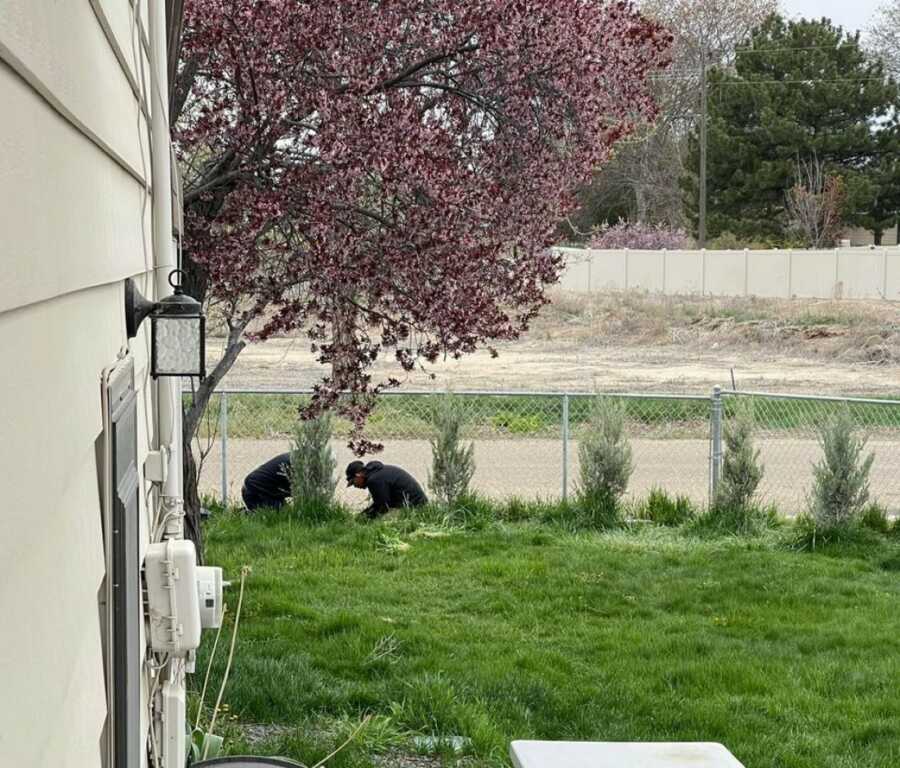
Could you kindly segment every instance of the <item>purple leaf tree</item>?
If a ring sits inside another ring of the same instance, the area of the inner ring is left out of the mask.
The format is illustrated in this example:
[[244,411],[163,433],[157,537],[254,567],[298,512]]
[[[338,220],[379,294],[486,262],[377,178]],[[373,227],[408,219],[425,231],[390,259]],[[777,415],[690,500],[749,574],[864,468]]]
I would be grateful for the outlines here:
[[[256,339],[302,330],[326,370],[307,415],[332,407],[354,422],[352,445],[360,454],[374,448],[362,431],[376,393],[398,380],[372,381],[370,366],[380,355],[391,354],[402,372],[446,354],[458,357],[483,344],[517,338],[545,301],[543,288],[557,279],[562,263],[549,249],[556,225],[574,207],[573,191],[609,158],[613,144],[655,113],[647,75],[667,63],[670,34],[625,3],[590,0],[341,0],[334,2],[291,0],[187,0],[181,61],[172,99],[173,127],[184,177],[185,224],[184,257],[191,290],[215,309],[229,327],[225,352],[185,413],[185,441],[192,440],[213,389],[237,359],[251,329]],[[187,485],[197,476],[186,466]]]

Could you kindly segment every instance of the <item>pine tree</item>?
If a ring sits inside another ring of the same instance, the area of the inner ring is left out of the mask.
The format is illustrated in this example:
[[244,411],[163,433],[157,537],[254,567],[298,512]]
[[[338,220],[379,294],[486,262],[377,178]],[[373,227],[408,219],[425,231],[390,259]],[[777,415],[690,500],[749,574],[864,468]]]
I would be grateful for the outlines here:
[[[844,223],[879,229],[891,225],[900,207],[900,188],[898,184],[900,140],[896,110],[900,102],[899,86],[887,77],[882,62],[862,49],[858,34],[850,35],[824,19],[791,21],[773,15],[737,51],[733,68],[712,70],[709,75],[708,164],[708,233],[711,238],[727,230],[745,238],[767,238],[784,242],[789,225],[785,212],[786,192],[793,186],[798,161],[822,160],[826,174],[842,177],[846,190]],[[697,181],[695,169],[685,183],[690,216],[697,221]],[[696,130],[690,141],[688,168],[697,169],[699,149]]]

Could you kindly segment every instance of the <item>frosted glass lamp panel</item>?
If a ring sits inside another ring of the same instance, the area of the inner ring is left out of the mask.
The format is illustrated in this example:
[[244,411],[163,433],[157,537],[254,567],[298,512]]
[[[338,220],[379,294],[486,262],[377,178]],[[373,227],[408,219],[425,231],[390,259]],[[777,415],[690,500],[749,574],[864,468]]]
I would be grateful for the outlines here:
[[200,348],[201,336],[201,323],[198,317],[190,318],[156,318],[156,372],[160,375],[172,374],[199,375],[201,354]]

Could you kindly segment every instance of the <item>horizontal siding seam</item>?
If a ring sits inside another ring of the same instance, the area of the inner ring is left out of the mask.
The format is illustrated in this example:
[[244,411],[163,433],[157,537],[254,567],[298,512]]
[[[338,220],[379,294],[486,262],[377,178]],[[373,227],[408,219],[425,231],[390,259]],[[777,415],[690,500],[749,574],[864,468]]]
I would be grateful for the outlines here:
[[152,282],[156,268],[136,273],[124,270],[117,273],[111,278],[107,276],[100,280],[88,282],[84,284],[73,286],[55,294],[30,300],[22,304],[4,308],[0,305],[0,319],[6,314],[34,307],[34,306],[54,301],[82,292],[94,290],[121,283],[128,278],[136,279],[147,278]]
[[110,159],[114,162],[140,185],[150,190],[150,185],[135,168],[89,128],[62,103],[49,89],[4,43],[0,40],[0,60],[5,64],[43,100],[47,105],[85,138],[93,144]]
[[[95,16],[119,65],[122,72],[139,104],[141,112],[149,125],[150,115],[139,84],[131,70],[127,60],[107,18],[99,0],[89,0],[91,6]],[[138,27],[143,29],[138,19]],[[142,48],[140,55],[143,56],[144,52]]]

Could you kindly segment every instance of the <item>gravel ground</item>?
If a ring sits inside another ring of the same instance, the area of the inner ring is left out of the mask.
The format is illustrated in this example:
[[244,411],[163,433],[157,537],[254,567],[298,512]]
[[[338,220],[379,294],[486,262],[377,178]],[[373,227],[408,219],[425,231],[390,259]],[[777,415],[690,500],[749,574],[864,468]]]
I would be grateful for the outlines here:
[[[484,440],[475,442],[476,471],[473,483],[475,489],[491,498],[559,498],[561,494],[562,452],[559,440]],[[708,496],[709,442],[697,439],[633,439],[634,469],[629,491],[635,496],[645,496],[655,485],[671,494],[684,494],[698,503],[705,503]],[[777,504],[783,514],[795,514],[803,509],[812,480],[812,467],[821,454],[815,439],[769,440],[757,441],[765,471],[761,492],[762,499]],[[290,448],[285,440],[234,439],[228,442],[228,494],[237,501],[244,476],[264,461]],[[867,446],[876,456],[871,475],[872,496],[893,511],[900,509],[900,479],[896,470],[900,459],[900,442],[873,439]],[[379,460],[404,467],[426,486],[431,457],[430,445],[424,440],[387,441]],[[218,496],[221,488],[221,455],[217,445],[206,459],[201,476],[201,492]],[[338,496],[352,507],[362,509],[369,501],[366,493],[339,483]],[[570,444],[568,470],[570,495],[574,490],[578,474],[578,444],[574,440]],[[335,442],[334,449],[340,472],[354,458],[344,444]]]

